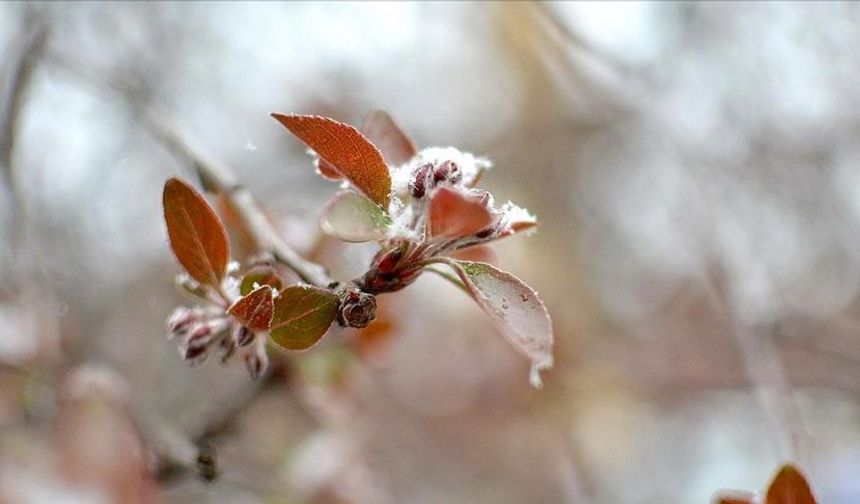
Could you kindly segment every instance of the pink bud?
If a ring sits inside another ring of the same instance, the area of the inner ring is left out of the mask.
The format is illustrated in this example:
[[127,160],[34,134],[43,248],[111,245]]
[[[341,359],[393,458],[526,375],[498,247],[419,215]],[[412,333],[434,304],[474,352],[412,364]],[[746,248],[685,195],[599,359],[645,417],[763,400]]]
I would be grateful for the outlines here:
[[268,366],[268,357],[265,351],[264,347],[258,347],[255,350],[247,352],[244,357],[245,364],[251,378],[255,380],[259,379],[265,372]]
[[439,183],[444,181],[452,185],[458,184],[462,179],[462,171],[457,163],[451,160],[447,160],[434,169],[434,182]]
[[186,339],[185,344],[188,348],[193,348],[204,347],[211,341],[213,332],[209,324],[198,324],[191,329]]
[[219,345],[222,351],[221,360],[222,364],[227,362],[232,356],[237,348],[235,340],[232,338],[222,338]]
[[192,326],[194,324],[200,319],[194,311],[186,307],[177,307],[167,321],[167,326],[168,338],[172,338],[185,335]]
[[409,183],[409,190],[411,195],[415,198],[422,198],[426,193],[428,183],[430,180],[433,173],[433,167],[431,163],[426,163],[421,165],[415,170]]
[[235,334],[235,342],[238,347],[244,347],[253,342],[255,337],[255,333],[243,325],[239,325],[237,330]]

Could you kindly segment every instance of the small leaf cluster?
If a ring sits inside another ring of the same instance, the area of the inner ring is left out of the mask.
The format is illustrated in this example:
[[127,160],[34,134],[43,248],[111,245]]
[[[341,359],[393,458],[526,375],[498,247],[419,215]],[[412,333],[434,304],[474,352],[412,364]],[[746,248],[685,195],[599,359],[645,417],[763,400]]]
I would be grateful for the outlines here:
[[[226,360],[239,348],[254,377],[265,367],[265,341],[269,340],[287,350],[304,350],[316,344],[334,322],[354,328],[366,327],[375,317],[377,295],[401,290],[429,270],[442,274],[469,294],[515,348],[531,360],[531,383],[540,386],[540,370],[552,367],[552,328],[548,312],[535,291],[515,276],[498,268],[488,243],[536,227],[536,219],[525,210],[509,202],[498,207],[490,193],[475,187],[491,163],[457,149],[433,147],[418,151],[409,136],[384,112],[371,113],[360,130],[322,116],[273,114],[274,118],[312,151],[318,173],[328,179],[342,181],[343,187],[324,205],[319,223],[322,232],[348,242],[376,241],[380,247],[364,275],[339,285],[286,285],[272,264],[254,266],[237,276],[238,267],[230,268],[229,242],[223,224],[206,200],[188,183],[174,177],[165,184],[163,203],[170,243],[187,276],[180,283],[204,303],[202,307],[178,309],[168,327],[171,336],[180,338],[180,350],[190,362],[204,357],[215,347],[223,348],[222,359]],[[450,268],[454,275],[439,271],[436,267]]]
[[178,307],[168,321],[168,336],[180,339],[180,355],[192,364],[198,364],[214,351],[220,349],[224,363],[236,353],[241,354],[252,377],[258,378],[265,370],[269,361],[264,347],[267,337],[286,349],[299,350],[309,348],[325,334],[335,317],[338,296],[329,290],[309,285],[294,285],[284,288],[282,278],[271,264],[255,264],[240,277],[236,275],[237,265],[229,262],[230,246],[223,223],[201,194],[185,181],[172,177],[165,184],[163,196],[164,215],[172,248],[177,259],[188,274],[178,276],[178,285],[201,304],[193,308]]

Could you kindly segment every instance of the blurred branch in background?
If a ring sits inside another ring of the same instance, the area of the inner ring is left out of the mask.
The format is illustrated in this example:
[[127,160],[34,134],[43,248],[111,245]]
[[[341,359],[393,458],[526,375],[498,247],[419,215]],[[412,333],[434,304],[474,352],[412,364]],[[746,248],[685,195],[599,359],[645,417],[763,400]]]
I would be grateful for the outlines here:
[[0,110],[0,169],[3,179],[3,186],[9,198],[11,210],[10,232],[8,242],[12,248],[11,286],[7,287],[13,293],[20,289],[30,290],[27,284],[27,270],[31,265],[24,262],[23,251],[26,246],[26,204],[21,194],[17,179],[17,169],[14,165],[15,143],[20,131],[20,116],[30,90],[30,83],[45,49],[49,31],[44,21],[31,15],[26,21],[28,28],[24,30],[27,35],[21,47],[17,60],[13,62],[9,81]]

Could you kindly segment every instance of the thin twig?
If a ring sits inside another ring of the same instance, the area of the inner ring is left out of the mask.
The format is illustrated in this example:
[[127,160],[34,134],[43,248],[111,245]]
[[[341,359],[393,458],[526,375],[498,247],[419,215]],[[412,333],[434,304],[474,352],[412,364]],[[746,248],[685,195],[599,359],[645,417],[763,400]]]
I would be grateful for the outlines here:
[[237,180],[230,169],[216,160],[207,156],[200,150],[195,147],[188,134],[171,118],[163,111],[151,106],[144,106],[142,112],[144,122],[150,131],[155,135],[176,155],[186,160],[195,171],[206,189],[226,197],[241,220],[244,227],[255,243],[260,252],[270,252],[275,259],[296,272],[303,281],[324,288],[333,282],[322,266],[309,261],[302,257],[282,239],[266,217],[250,193]]
[[[269,253],[278,261],[290,268],[305,282],[321,287],[326,287],[333,283],[323,267],[302,257],[280,237],[250,193],[240,185],[234,173],[224,164],[208,155],[193,142],[190,135],[166,112],[148,103],[136,87],[129,83],[108,79],[63,57],[47,54],[48,61],[86,83],[115,91],[137,109],[143,124],[153,136],[193,169],[206,190],[224,196],[240,219],[243,227],[261,253]],[[216,456],[212,444],[217,438],[233,429],[248,405],[276,383],[281,383],[285,369],[273,369],[249,391],[226,407],[217,415],[207,421],[195,435],[173,442],[160,442],[157,451],[157,478],[164,483],[195,473],[209,481],[217,475]],[[298,401],[310,418],[319,419],[312,405]],[[189,456],[189,446],[196,446],[196,461]],[[164,438],[163,432],[154,438]]]
[[[712,272],[705,269],[702,273],[703,286],[715,309],[731,323],[731,332],[737,343],[746,373],[765,413],[778,439],[778,444],[785,455],[802,466],[808,467],[809,462],[807,450],[809,435],[806,429],[779,353],[772,332],[764,333],[753,331],[748,323],[742,321],[737,311],[727,304],[724,294],[718,289]],[[690,186],[712,210],[718,207],[708,190],[706,184],[700,181],[696,172],[690,172]],[[712,217],[709,223],[711,234],[718,234],[719,230],[715,224],[716,219]]]
[[[12,73],[12,79],[4,100],[0,122],[0,164],[6,183],[14,195],[15,178],[12,169],[13,150],[18,129],[19,117],[28,87],[47,40],[48,30],[46,26],[40,24],[30,35],[23,47],[19,58]],[[15,200],[16,210],[20,210],[20,201]]]
[[146,102],[135,87],[131,84],[109,80],[86,70],[81,66],[72,64],[59,57],[51,57],[51,62],[86,82],[109,88],[119,93],[137,108],[144,126],[175,155],[185,161],[195,172],[206,190],[224,196],[240,218],[242,227],[253,240],[260,252],[268,252],[278,261],[294,271],[304,282],[325,288],[333,282],[323,267],[302,257],[280,237],[250,193],[239,182],[233,171],[223,163],[207,154],[192,140],[192,136],[172,117],[164,110]]
[[14,166],[14,152],[19,129],[21,113],[32,81],[32,77],[43,55],[48,37],[48,27],[39,21],[31,20],[28,24],[30,33],[15,64],[8,90],[5,94],[0,117],[0,173],[0,185],[4,185],[11,204],[11,219],[8,239],[12,252],[13,263],[11,276],[12,292],[16,293],[23,306],[31,305],[26,300],[36,296],[25,272],[28,258],[24,250],[27,243],[25,205],[16,176],[18,172]]

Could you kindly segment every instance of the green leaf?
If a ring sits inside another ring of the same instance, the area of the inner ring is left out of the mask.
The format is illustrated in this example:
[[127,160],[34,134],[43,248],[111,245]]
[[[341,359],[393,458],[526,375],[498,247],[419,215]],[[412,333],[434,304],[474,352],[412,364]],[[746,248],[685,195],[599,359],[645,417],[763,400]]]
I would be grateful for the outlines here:
[[378,148],[355,128],[326,117],[310,115],[287,115],[274,113],[272,116],[347,179],[358,189],[383,208],[387,208],[390,200],[391,180],[388,166]]
[[282,286],[282,281],[273,268],[269,266],[258,266],[253,268],[245,274],[240,283],[240,294],[245,296],[257,287],[254,286],[262,286],[267,285],[279,291]]
[[254,290],[248,294],[238,299],[227,311],[228,314],[234,317],[238,320],[246,327],[254,331],[261,331],[268,330],[273,317],[274,308],[274,304],[271,287],[264,285]]
[[309,348],[321,339],[335,319],[338,305],[337,296],[330,291],[309,285],[287,287],[282,291],[275,301],[274,314],[270,328],[271,339],[280,346],[292,350],[303,350]]
[[381,240],[385,238],[386,230],[391,224],[391,219],[383,209],[364,196],[353,191],[345,190],[335,194],[324,207],[320,219],[320,228],[327,234],[348,242],[364,242],[372,240]]
[[543,303],[534,290],[516,277],[489,264],[476,262],[462,261],[445,258],[443,260],[454,269],[484,312],[488,314],[497,327],[515,348],[531,360],[530,383],[536,387],[541,387],[540,370],[551,368],[553,363],[552,351],[553,335],[550,317]]
[[797,468],[790,464],[786,464],[778,472],[767,491],[765,504],[816,504],[816,500],[808,483],[803,475]]
[[163,204],[165,220],[172,250],[180,263],[185,268],[189,275],[200,283],[218,286],[226,273],[229,256],[229,243],[226,231],[219,217],[203,197],[188,183],[178,178],[169,178],[165,184],[163,194]]

